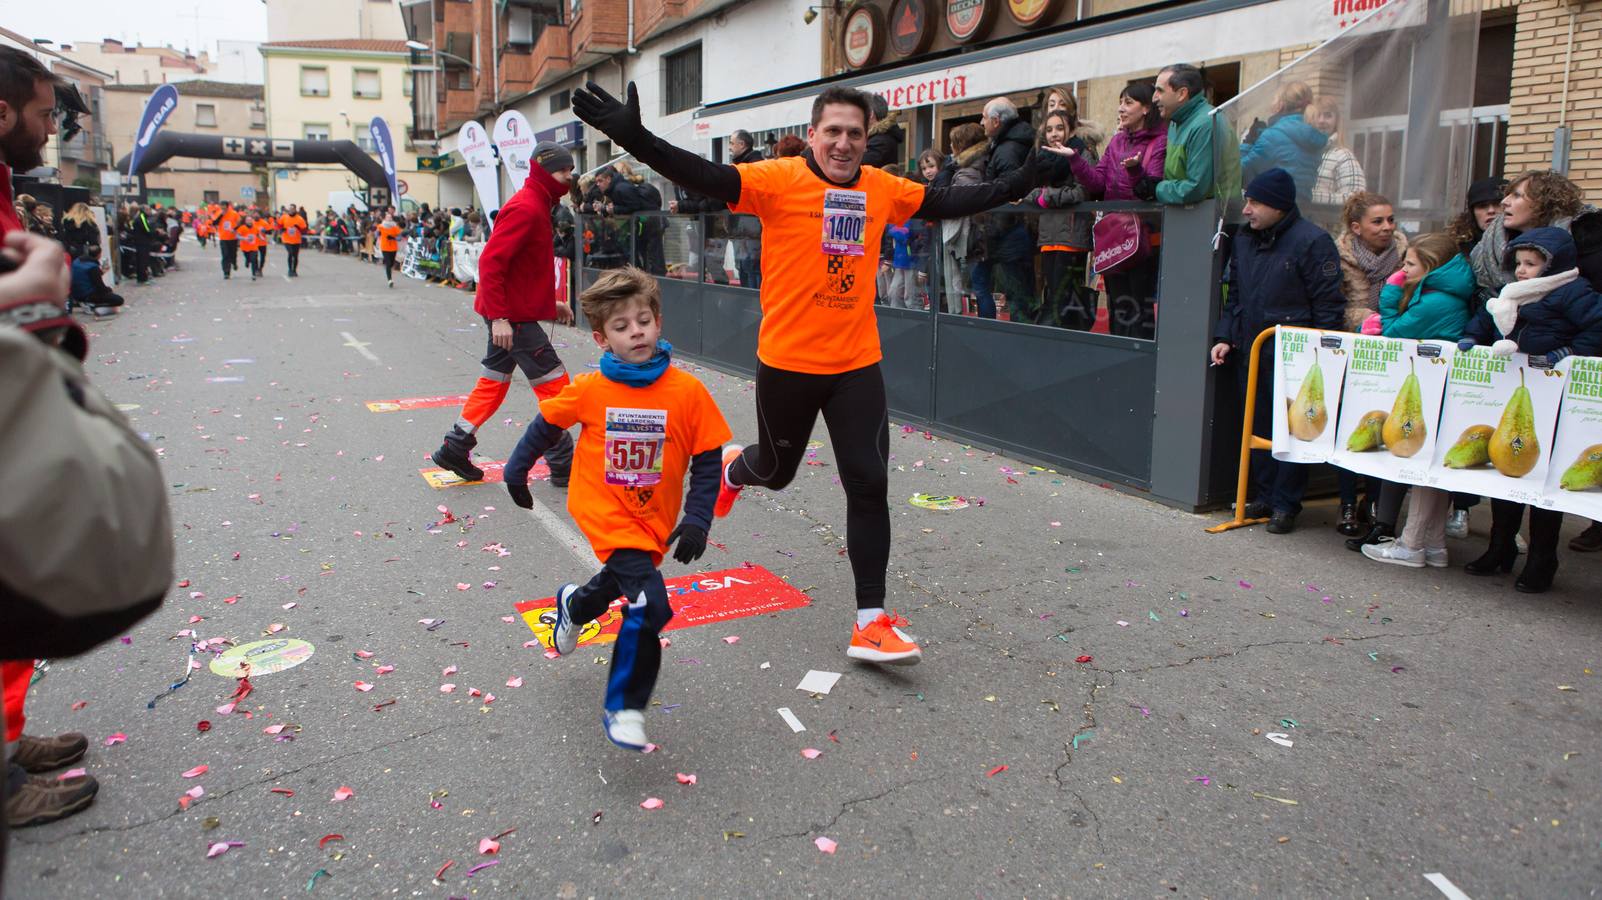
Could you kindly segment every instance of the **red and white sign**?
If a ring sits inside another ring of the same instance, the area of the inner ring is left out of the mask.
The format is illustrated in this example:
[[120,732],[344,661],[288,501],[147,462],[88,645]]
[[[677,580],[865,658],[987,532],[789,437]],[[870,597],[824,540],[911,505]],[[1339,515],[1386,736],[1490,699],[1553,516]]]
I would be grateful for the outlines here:
[[871,91],[885,98],[891,109],[914,107],[935,103],[946,103],[968,99],[968,78],[964,75],[953,75],[949,73],[938,73],[928,76],[921,76],[907,81]]
[[[665,581],[674,616],[662,630],[669,631],[810,606],[809,597],[765,568],[747,563],[745,567],[678,577]],[[544,647],[550,648],[555,616],[555,597],[519,602],[514,607]],[[614,643],[623,619],[624,601],[619,597],[600,618],[581,627],[579,646]]]

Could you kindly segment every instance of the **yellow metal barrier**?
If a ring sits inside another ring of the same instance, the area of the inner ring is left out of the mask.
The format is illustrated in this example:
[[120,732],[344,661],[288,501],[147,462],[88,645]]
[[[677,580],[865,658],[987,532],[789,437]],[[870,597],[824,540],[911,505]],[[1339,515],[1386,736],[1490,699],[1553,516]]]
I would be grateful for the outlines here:
[[1245,400],[1236,499],[1233,519],[1206,529],[1207,533],[1220,533],[1239,528],[1266,522],[1267,518],[1244,518],[1250,469],[1250,452],[1255,449],[1262,450],[1271,450],[1271,440],[1253,435],[1254,412],[1257,395],[1260,354],[1262,343],[1275,334],[1277,328],[1271,327],[1262,331],[1253,341],[1250,352],[1247,390]]

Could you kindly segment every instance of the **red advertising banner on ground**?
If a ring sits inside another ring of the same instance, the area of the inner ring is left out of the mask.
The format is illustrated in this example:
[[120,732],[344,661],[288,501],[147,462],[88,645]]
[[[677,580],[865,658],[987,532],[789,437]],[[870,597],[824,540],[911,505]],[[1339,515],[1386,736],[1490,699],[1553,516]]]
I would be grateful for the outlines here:
[[[809,597],[765,568],[752,566],[684,576],[667,580],[666,584],[674,617],[663,630],[668,631],[799,608],[810,605]],[[518,602],[514,607],[544,647],[550,648],[555,616],[555,598],[547,598]],[[599,619],[584,626],[579,637],[579,646],[614,643],[623,618],[623,601],[619,597]]]
[[[420,469],[419,473],[432,488],[439,489],[472,484],[499,483],[503,482],[503,472],[506,461],[476,461],[485,474],[481,482],[466,482],[452,472],[436,467]],[[550,474],[548,466],[542,461],[536,462],[529,472],[529,479],[537,481],[544,481],[549,479]]]
[[391,400],[366,401],[365,405],[370,412],[380,413],[442,407],[459,407],[469,398],[467,394],[406,398]]

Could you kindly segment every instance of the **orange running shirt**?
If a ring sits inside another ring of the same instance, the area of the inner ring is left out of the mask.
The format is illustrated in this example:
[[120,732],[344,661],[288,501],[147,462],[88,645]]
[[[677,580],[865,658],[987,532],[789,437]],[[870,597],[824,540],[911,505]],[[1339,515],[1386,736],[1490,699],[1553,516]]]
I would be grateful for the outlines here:
[[279,217],[278,222],[282,230],[282,242],[287,245],[299,245],[302,241],[302,234],[308,225],[301,215],[286,215]]
[[596,371],[578,377],[553,398],[540,400],[540,413],[548,423],[564,429],[581,425],[568,491],[568,509],[603,563],[614,550],[627,548],[647,551],[659,565],[666,549],[666,540],[677,523],[684,496],[686,471],[694,455],[721,447],[732,434],[706,387],[690,374],[671,366],[652,385],[640,389],[612,381]]
[[240,223],[235,230],[239,244],[239,249],[243,251],[255,251],[259,244],[257,226],[247,223]]
[[388,226],[380,225],[377,230],[380,237],[379,248],[381,252],[385,251],[392,252],[398,251],[399,247],[397,238],[401,233],[401,227],[393,225]]
[[215,220],[219,240],[236,240],[236,230],[241,220],[240,214],[231,208],[219,213]]
[[835,374],[874,364],[882,358],[874,306],[881,237],[887,223],[904,222],[924,203],[924,187],[872,167],[862,167],[858,181],[849,187],[834,186],[814,174],[801,156],[737,165],[741,180],[741,196],[731,211],[760,216],[762,227],[762,283],[760,293],[763,316],[759,334],[758,357],[768,366],[809,374]]

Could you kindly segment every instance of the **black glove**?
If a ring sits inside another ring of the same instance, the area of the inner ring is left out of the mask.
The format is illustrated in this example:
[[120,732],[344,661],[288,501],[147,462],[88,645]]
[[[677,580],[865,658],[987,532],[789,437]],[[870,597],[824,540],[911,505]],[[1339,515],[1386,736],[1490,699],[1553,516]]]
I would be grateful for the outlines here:
[[533,505],[533,499],[530,490],[526,484],[519,485],[513,484],[507,484],[506,487],[510,495],[513,502],[518,506],[525,509],[532,509]]
[[589,81],[584,88],[575,91],[571,100],[572,109],[578,118],[610,137],[614,142],[625,149],[636,146],[647,133],[642,124],[637,90],[633,82],[628,83],[625,102],[620,102],[593,81]]
[[1032,152],[1025,155],[1023,165],[998,179],[1003,186],[1006,201],[1015,202],[1026,196],[1037,184],[1037,154]]
[[1144,201],[1156,201],[1155,189],[1160,180],[1149,176],[1144,176],[1134,180],[1132,190],[1137,198]]
[[673,556],[678,562],[687,564],[699,559],[704,554],[707,543],[707,532],[699,526],[687,523],[682,523],[668,536],[667,544],[677,543]]

